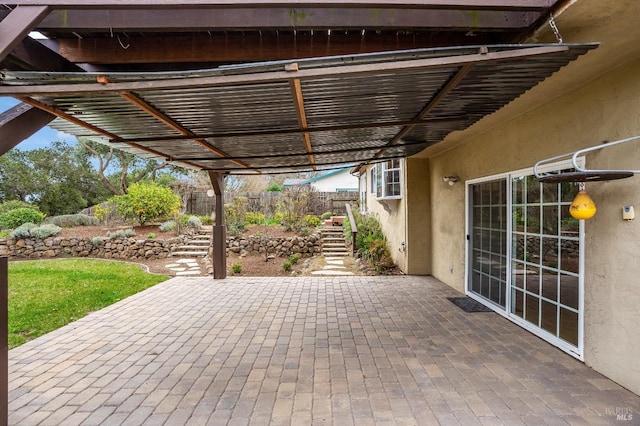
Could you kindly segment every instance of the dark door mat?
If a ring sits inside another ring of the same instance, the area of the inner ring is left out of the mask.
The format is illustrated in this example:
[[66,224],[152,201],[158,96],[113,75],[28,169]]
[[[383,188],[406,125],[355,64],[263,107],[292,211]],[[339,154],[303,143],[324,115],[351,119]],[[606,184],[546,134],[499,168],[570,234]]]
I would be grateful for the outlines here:
[[448,299],[457,306],[466,312],[493,312],[493,310],[489,308],[477,301],[469,297],[449,297]]

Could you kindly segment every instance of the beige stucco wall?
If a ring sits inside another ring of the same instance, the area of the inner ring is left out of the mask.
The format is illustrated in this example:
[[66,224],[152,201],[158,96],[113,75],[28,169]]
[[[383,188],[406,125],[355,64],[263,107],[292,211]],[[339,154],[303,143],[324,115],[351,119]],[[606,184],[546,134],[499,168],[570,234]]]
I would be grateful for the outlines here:
[[[403,198],[380,201],[376,200],[375,194],[371,194],[370,189],[371,185],[370,180],[370,167],[367,167],[368,185],[367,192],[367,214],[374,216],[381,222],[392,258],[395,264],[399,266],[401,270],[405,270],[407,262],[407,257],[400,250],[403,242],[406,242],[405,212],[406,203]],[[403,194],[407,175],[403,172]]]
[[[601,143],[640,134],[640,59],[619,67],[576,90],[463,143],[452,149],[431,159],[433,205],[432,216],[433,248],[432,275],[462,292],[464,288],[465,241],[465,184],[445,185],[438,176],[456,174],[462,181],[530,167],[542,159]],[[587,184],[587,190],[598,205],[597,216],[586,223],[585,267],[585,362],[640,395],[640,267],[640,217],[632,222],[623,222],[621,212],[623,205],[634,205],[640,214],[640,175],[626,180]],[[640,141],[597,152],[586,157],[588,168],[625,168],[640,169]]]

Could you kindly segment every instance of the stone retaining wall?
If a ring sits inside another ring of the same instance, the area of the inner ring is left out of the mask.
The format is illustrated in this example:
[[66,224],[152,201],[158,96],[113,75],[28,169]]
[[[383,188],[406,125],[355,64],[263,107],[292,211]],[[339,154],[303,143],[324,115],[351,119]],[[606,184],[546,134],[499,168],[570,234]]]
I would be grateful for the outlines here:
[[[143,259],[159,259],[168,257],[177,248],[188,240],[187,236],[166,240],[127,238],[104,239],[104,243],[100,245],[95,245],[90,238],[63,238],[54,236],[44,239],[29,238],[19,239],[4,238],[0,240],[0,255],[12,258],[49,258],[65,256],[72,257],[93,257],[97,258],[130,260]],[[279,237],[275,238],[263,236],[228,236],[227,241],[227,251],[243,255],[265,254],[280,257],[287,257],[297,252],[303,257],[309,257],[321,253],[321,243],[319,235],[314,234],[309,236]]]
[[92,257],[96,258],[132,260],[139,259],[157,259],[169,257],[170,252],[185,242],[183,237],[166,240],[127,238],[104,239],[104,243],[100,245],[95,245],[90,238],[63,238],[54,236],[44,239],[29,238],[19,239],[0,239],[0,255],[22,258],[50,258],[63,256],[74,257]]
[[301,255],[301,257],[308,257],[320,254],[322,249],[320,236],[316,233],[308,236],[278,237],[271,237],[255,235],[249,236],[227,236],[227,247],[228,251],[242,255],[255,255],[259,254],[272,255],[278,257],[287,257],[296,253]]

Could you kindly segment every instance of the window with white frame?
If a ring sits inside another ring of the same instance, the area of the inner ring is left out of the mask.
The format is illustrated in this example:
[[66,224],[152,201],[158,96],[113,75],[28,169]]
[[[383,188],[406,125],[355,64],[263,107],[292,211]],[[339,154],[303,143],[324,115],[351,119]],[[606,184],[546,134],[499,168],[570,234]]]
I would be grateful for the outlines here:
[[375,165],[372,170],[372,175],[374,183],[372,181],[372,190],[375,186],[375,191],[376,199],[396,199],[401,198],[402,194],[401,173],[401,159],[392,159]]
[[367,205],[366,207],[367,199],[367,174],[365,173],[360,176],[360,186],[359,184],[360,192],[359,190],[360,196],[360,212],[364,214],[366,213]]

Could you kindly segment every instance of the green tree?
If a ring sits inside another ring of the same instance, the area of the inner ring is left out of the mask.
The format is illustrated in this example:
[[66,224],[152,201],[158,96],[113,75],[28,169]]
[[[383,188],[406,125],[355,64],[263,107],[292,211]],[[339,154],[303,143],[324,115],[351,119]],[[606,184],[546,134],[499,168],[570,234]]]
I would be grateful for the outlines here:
[[163,183],[168,186],[171,182],[170,175],[184,175],[185,171],[154,160],[145,159],[103,144],[84,139],[79,139],[80,146],[85,156],[97,162],[97,171],[98,177],[104,186],[111,194],[116,195],[126,194],[130,185],[141,181],[155,182],[159,176],[158,171],[165,169],[172,172],[159,174]]
[[29,151],[11,150],[0,158],[0,201],[17,200],[37,205],[41,211],[50,216],[74,213],[90,205],[103,201],[106,197],[106,193],[102,189],[97,176],[90,163],[88,157],[84,156],[77,148],[63,142],[53,142],[49,147]]
[[118,214],[123,217],[136,220],[142,225],[150,221],[165,219],[179,212],[181,205],[181,199],[171,189],[154,184],[148,184],[140,182],[131,185],[128,189],[127,194],[120,195],[112,197],[111,200],[115,203]]

